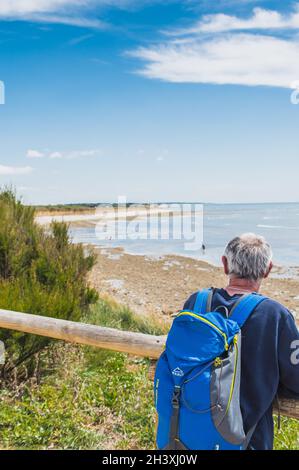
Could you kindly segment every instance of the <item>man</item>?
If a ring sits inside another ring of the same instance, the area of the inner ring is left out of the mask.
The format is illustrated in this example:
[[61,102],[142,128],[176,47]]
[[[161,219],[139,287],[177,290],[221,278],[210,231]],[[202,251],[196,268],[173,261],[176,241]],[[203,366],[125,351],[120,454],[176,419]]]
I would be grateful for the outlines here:
[[[299,354],[294,353],[294,348],[298,347],[299,334],[292,314],[283,306],[274,300],[266,299],[257,306],[242,329],[241,399],[241,407],[245,431],[248,432],[253,426],[257,424],[249,445],[249,449],[256,450],[269,450],[273,448],[273,429],[272,404],[277,394],[285,397],[299,399]],[[230,311],[241,295],[259,291],[263,280],[268,277],[273,266],[271,248],[264,238],[253,234],[245,234],[232,240],[227,246],[222,260],[225,274],[230,278],[228,284],[225,288],[215,289],[212,304],[212,310],[224,305]],[[187,301],[184,306],[185,310],[193,309],[196,297],[196,292]]]

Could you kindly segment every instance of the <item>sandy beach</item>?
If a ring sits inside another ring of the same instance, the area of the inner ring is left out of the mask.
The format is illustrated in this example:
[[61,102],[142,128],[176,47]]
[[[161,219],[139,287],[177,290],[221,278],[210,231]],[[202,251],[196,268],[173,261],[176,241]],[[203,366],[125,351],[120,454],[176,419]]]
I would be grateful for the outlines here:
[[[81,212],[49,211],[37,211],[36,220],[41,226],[48,226],[52,221],[63,222],[79,227],[93,227],[99,224],[103,224],[109,221],[126,219],[131,220],[136,218],[162,216],[169,216],[182,213],[182,205],[154,204],[140,204],[127,207],[118,206],[118,207],[100,205],[94,209],[79,211]],[[189,214],[191,209],[189,207],[184,209],[184,215]]]
[[[204,261],[184,256],[174,255],[149,256],[143,255],[129,254],[119,247],[91,246],[97,257],[97,262],[89,277],[90,284],[102,295],[107,295],[119,303],[127,306],[135,312],[141,315],[162,315],[165,319],[182,308],[184,302],[193,292],[205,287],[222,287],[226,286],[226,279],[221,268]],[[265,280],[262,287],[262,293],[288,306],[299,321],[299,267],[281,267],[275,266],[269,279]],[[65,221],[72,227],[90,227],[114,217],[115,213],[111,207],[100,207],[95,210],[84,213],[41,213],[37,215],[36,220],[41,226],[48,226],[52,220]],[[118,217],[141,217],[148,214],[148,208],[141,206],[133,206],[119,212]],[[161,207],[153,206],[150,210],[151,216],[161,212]]]
[[[216,267],[202,261],[180,256],[165,256],[157,258],[127,254],[120,248],[106,248],[94,247],[97,257],[97,263],[90,276],[90,282],[98,291],[102,295],[108,295],[120,303],[129,306],[134,312],[144,315],[158,314],[168,317],[180,309],[188,296],[196,290],[210,286],[221,287],[226,285],[226,280],[221,268]],[[297,319],[299,319],[299,281],[297,268],[292,269],[289,275],[295,278],[288,277],[288,271],[275,267],[273,275],[263,283],[262,293],[269,296],[285,305],[293,311]]]

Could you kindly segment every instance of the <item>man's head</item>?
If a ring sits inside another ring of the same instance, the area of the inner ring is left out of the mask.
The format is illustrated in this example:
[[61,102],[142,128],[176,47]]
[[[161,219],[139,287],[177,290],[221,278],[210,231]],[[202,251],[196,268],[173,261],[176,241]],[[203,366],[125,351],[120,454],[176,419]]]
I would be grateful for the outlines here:
[[269,244],[264,237],[256,235],[252,233],[246,233],[230,241],[227,246],[222,260],[224,266],[225,274],[229,275],[232,278],[246,280],[253,283],[261,283],[264,278],[267,278],[273,266],[272,261],[272,251]]

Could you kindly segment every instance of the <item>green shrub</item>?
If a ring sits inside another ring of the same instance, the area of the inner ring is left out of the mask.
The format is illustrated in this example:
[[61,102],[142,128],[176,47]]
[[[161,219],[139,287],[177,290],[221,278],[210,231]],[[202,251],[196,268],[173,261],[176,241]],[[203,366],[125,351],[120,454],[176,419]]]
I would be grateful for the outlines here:
[[[69,239],[67,226],[62,223],[53,223],[47,232],[36,224],[34,220],[34,210],[22,204],[11,190],[5,190],[0,193],[0,308],[77,321],[88,307],[97,300],[97,293],[88,287],[86,279],[87,274],[94,264],[95,258],[91,253],[85,253],[82,246],[72,244]],[[25,361],[27,367],[26,376],[31,375],[33,367],[32,357],[41,350],[49,343],[49,339],[6,330],[0,330],[0,338],[5,344],[8,360],[6,364],[2,369],[2,377],[7,377],[14,368],[20,365]]]

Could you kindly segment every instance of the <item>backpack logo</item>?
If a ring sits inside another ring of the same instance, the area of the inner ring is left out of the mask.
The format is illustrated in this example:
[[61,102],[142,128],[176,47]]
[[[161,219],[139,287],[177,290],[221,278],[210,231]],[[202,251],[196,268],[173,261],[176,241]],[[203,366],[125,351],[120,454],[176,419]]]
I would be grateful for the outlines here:
[[181,377],[184,375],[184,372],[178,367],[172,371],[172,374],[176,376]]

